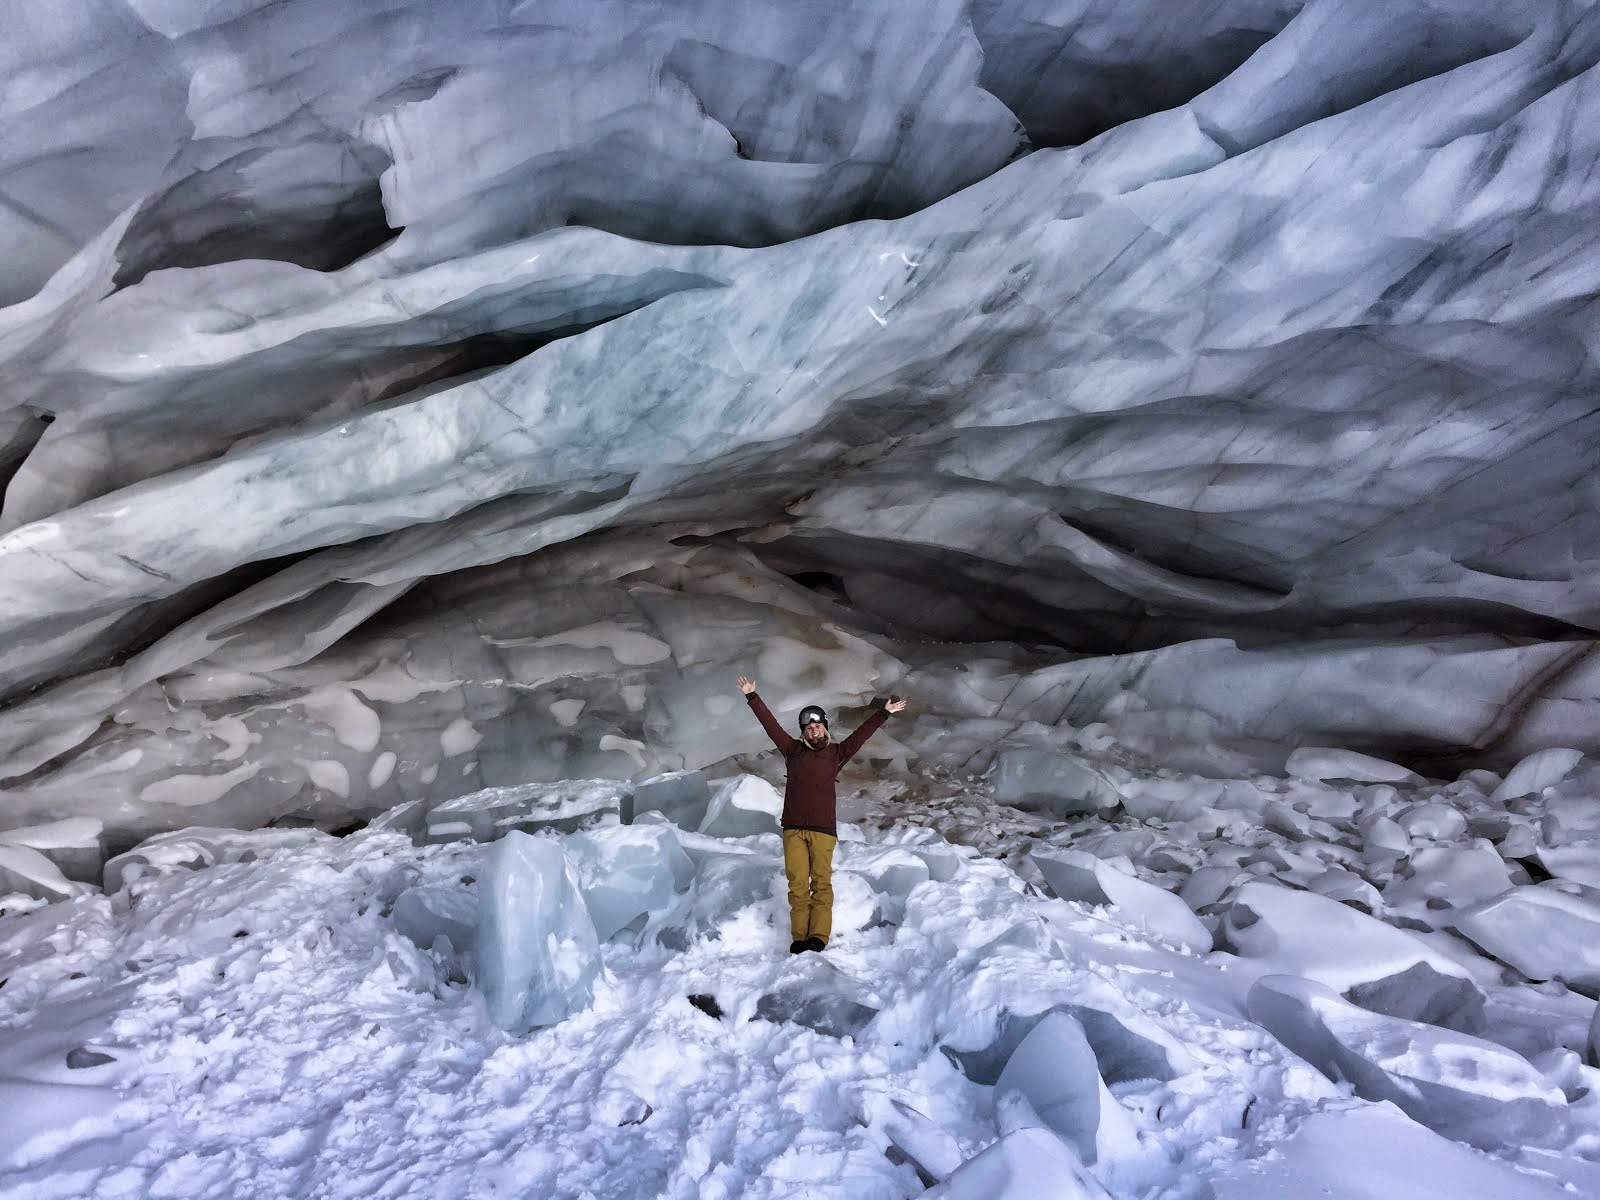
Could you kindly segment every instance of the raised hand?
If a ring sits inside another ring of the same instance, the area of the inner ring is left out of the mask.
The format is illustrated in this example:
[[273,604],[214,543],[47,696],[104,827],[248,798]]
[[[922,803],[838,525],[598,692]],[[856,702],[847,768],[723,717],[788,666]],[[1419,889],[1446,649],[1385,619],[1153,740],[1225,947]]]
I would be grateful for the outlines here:
[[902,712],[907,706],[907,701],[903,699],[897,698],[889,700],[885,703],[884,707],[886,711],[892,714]]
[[740,691],[748,696],[756,690],[756,686],[754,682],[748,678],[741,675],[738,679],[737,683]]

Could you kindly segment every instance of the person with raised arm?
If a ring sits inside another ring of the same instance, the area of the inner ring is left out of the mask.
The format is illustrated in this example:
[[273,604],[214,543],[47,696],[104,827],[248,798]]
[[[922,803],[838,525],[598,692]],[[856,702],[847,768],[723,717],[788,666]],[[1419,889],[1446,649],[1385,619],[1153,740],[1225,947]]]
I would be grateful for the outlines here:
[[820,706],[808,705],[799,712],[800,739],[785,731],[756,691],[754,682],[741,675],[737,684],[761,725],[787,764],[781,827],[790,911],[791,953],[824,950],[831,935],[833,895],[831,880],[833,851],[837,843],[836,778],[842,768],[891,714],[905,710],[906,701],[896,697],[886,702],[841,743],[832,742],[826,713]]

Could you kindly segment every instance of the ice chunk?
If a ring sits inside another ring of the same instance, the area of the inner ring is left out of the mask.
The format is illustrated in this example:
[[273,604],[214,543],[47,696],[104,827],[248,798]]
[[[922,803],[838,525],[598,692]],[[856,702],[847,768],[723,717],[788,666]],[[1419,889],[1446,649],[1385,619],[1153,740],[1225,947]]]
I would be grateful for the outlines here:
[[1548,883],[1516,887],[1495,898],[1480,903],[1458,915],[1452,926],[1487,952],[1534,980],[1559,979],[1573,989],[1592,995],[1600,994],[1600,903],[1585,895],[1570,894],[1562,883]]
[[1349,780],[1358,782],[1423,784],[1423,778],[1410,770],[1388,761],[1345,749],[1313,747],[1301,747],[1290,753],[1286,765],[1286,774],[1294,778],[1317,781],[1332,780]]
[[1532,827],[1521,821],[1512,824],[1497,846],[1498,853],[1507,861],[1524,859],[1535,854],[1539,845],[1538,836]]
[[1556,847],[1600,841],[1600,805],[1595,802],[1595,794],[1600,791],[1600,778],[1593,791],[1586,787],[1575,789],[1576,794],[1563,794],[1564,788],[1546,797],[1539,823],[1541,836],[1547,845]]
[[492,842],[510,830],[570,832],[620,821],[623,803],[631,789],[630,785],[609,780],[566,780],[486,788],[433,806],[427,817],[427,841],[437,843],[469,838],[479,842]]
[[484,994],[491,1019],[508,1032],[519,1033],[556,1023],[592,1004],[594,983],[600,968],[598,939],[576,880],[557,839],[511,831],[489,850],[480,884],[481,908],[474,944],[475,977]]
[[384,811],[367,824],[367,829],[375,831],[387,831],[399,833],[411,839],[415,845],[425,844],[429,803],[423,799],[404,802]]
[[1066,754],[1030,747],[1006,746],[996,754],[993,792],[995,799],[1022,809],[1045,811],[1063,815],[1094,812],[1119,805],[1122,797],[1105,778],[1077,759]]
[[1383,813],[1372,813],[1361,820],[1359,827],[1362,838],[1361,847],[1364,858],[1369,862],[1384,860],[1392,861],[1409,853],[1410,840],[1404,829],[1391,817]]
[[1219,937],[1236,955],[1268,962],[1277,970],[1300,975],[1341,991],[1358,984],[1377,982],[1399,974],[1420,963],[1427,963],[1437,974],[1464,979],[1467,973],[1455,961],[1408,933],[1326,897],[1257,880],[1241,886],[1226,914]]
[[1087,1171],[1068,1146],[1045,1129],[1028,1128],[1009,1133],[957,1169],[946,1181],[922,1194],[925,1200],[1107,1200],[1111,1196]]
[[1359,905],[1364,911],[1373,912],[1382,907],[1382,898],[1376,888],[1361,876],[1341,868],[1333,867],[1306,881],[1307,890],[1342,903]]
[[55,864],[68,879],[80,882],[99,882],[104,859],[103,822],[87,817],[74,817],[34,826],[13,829],[0,832],[0,843],[25,847],[36,851]]
[[782,810],[782,797],[768,782],[752,775],[739,775],[721,784],[711,796],[698,831],[712,836],[733,838],[780,832],[779,820]]
[[390,915],[397,930],[421,948],[432,949],[439,938],[445,938],[455,953],[467,956],[472,951],[474,934],[479,922],[479,901],[476,893],[463,886],[425,885],[405,889],[395,898]]
[[1109,1093],[1098,1071],[1098,1062],[1079,1023],[1064,1012],[1047,1013],[1019,1044],[995,1084],[995,1100],[999,1127],[1008,1131],[1042,1124],[1073,1146],[1084,1164],[1092,1164],[1138,1142],[1130,1117]]
[[1504,892],[1514,882],[1505,862],[1488,841],[1469,846],[1428,846],[1415,851],[1402,874],[1384,887],[1383,901],[1392,912],[1435,926],[1447,923],[1452,912]]
[[1555,878],[1569,880],[1593,888],[1600,889],[1600,841],[1555,847],[1541,846],[1534,850],[1532,855],[1541,866]]
[[1180,897],[1114,869],[1094,856],[1073,849],[1035,849],[1030,857],[1054,893],[1062,899],[1112,907],[1120,920],[1172,941],[1197,954],[1208,953],[1213,943],[1210,933]]
[[1263,977],[1251,988],[1247,1002],[1249,1016],[1334,1081],[1348,1081],[1366,1099],[1392,1101],[1412,1118],[1442,1134],[1486,1148],[1504,1144],[1560,1142],[1568,1128],[1565,1095],[1525,1059],[1502,1046],[1461,1033],[1373,1013],[1348,1003],[1329,989],[1305,979],[1276,975]]
[[929,880],[930,874],[926,860],[906,847],[858,844],[852,844],[848,850],[841,852],[838,865],[858,873],[868,880],[875,892],[896,896],[902,899],[916,886]]
[[1410,838],[1422,838],[1449,842],[1458,840],[1466,836],[1467,826],[1466,819],[1460,811],[1450,805],[1438,802],[1425,802],[1402,810],[1396,817],[1397,822]]
[[0,842],[0,895],[19,894],[38,900],[53,901],[69,898],[90,891],[90,886],[68,880],[56,864],[34,848]]
[[1200,867],[1187,878],[1177,894],[1193,911],[1203,910],[1221,901],[1235,883],[1252,877],[1236,867],[1219,865]]
[[599,939],[603,941],[644,913],[663,910],[670,904],[677,891],[688,884],[694,869],[669,825],[638,825],[609,827],[567,836],[564,844]]
[[949,882],[959,873],[962,861],[961,856],[953,846],[941,840],[939,843],[912,845],[906,848],[923,861],[927,868],[931,879],[938,882]]
[[1534,752],[1521,760],[1493,792],[1490,798],[1492,802],[1501,802],[1530,794],[1536,794],[1564,780],[1582,762],[1583,754],[1580,750],[1564,748],[1549,748]]
[[1587,1054],[1587,1061],[1590,1066],[1600,1068],[1600,1004],[1597,1004],[1588,1031],[1586,1048]]
[[1385,1105],[1314,1112],[1270,1155],[1228,1165],[1221,1175],[1209,1181],[1216,1200],[1296,1200],[1313,1197],[1336,1197],[1341,1200],[1466,1200],[1573,1200],[1558,1184],[1537,1179],[1484,1154],[1474,1152],[1425,1129]]
[[1228,785],[1223,781],[1204,779],[1135,778],[1122,788],[1123,807],[1126,812],[1142,820],[1180,821],[1199,817],[1222,801]]
[[1402,972],[1368,983],[1356,984],[1344,993],[1346,999],[1369,1011],[1473,1034],[1482,1033],[1486,1027],[1484,995],[1468,980],[1439,974],[1428,963],[1420,962]]
[[630,823],[638,814],[648,811],[659,811],[672,823],[683,829],[698,829],[705,816],[711,793],[710,787],[703,772],[696,770],[658,775],[636,784],[633,791],[631,810],[623,818]]

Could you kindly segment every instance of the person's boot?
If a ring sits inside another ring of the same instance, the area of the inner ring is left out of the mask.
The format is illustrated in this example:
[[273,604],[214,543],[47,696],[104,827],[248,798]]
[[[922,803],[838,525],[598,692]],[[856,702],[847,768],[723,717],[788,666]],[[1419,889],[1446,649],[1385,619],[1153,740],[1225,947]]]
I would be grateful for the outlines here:
[[798,954],[811,948],[806,940],[794,940],[790,946],[790,954]]
[[824,951],[827,943],[821,938],[816,936],[812,936],[807,938],[803,944],[803,949],[818,952]]

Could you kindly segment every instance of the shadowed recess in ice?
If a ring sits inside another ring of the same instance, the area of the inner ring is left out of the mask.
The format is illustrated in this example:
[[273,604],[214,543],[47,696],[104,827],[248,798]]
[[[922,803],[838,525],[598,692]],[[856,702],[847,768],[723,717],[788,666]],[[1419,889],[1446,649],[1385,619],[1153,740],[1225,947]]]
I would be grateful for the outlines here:
[[[755,20],[733,3],[339,6],[139,0],[121,8],[34,12],[8,22],[0,161],[0,684],[0,829],[83,816],[106,820],[109,852],[181,825],[311,821],[332,829],[402,803],[560,778],[630,779],[706,766],[761,746],[727,684],[751,670],[772,700],[857,709],[894,687],[947,731],[984,719],[1004,799],[1065,814],[1123,804],[1115,786],[1059,753],[1059,727],[1111,720],[1122,743],[1219,778],[1278,769],[1297,745],[1373,756],[1430,774],[1509,765],[1538,749],[1597,750],[1597,327],[1600,14],[1591,6],[1253,1],[1211,8],[1050,0],[924,0],[877,10],[839,2]],[[1459,855],[1426,878],[1481,878]],[[1426,894],[1391,899],[1429,925]]]

